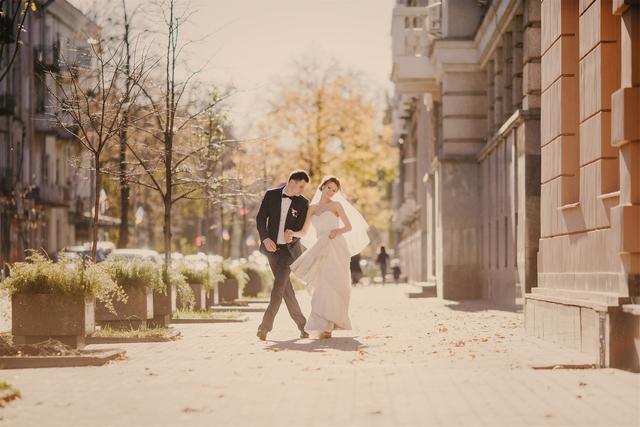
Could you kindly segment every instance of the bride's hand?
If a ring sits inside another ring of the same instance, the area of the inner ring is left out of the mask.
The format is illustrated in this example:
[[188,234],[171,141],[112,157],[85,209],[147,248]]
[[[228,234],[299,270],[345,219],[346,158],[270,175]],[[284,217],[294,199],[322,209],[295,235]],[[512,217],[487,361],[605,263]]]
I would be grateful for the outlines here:
[[338,234],[339,234],[337,229],[332,230],[329,234],[329,238],[332,239],[336,239],[334,238],[338,236]]

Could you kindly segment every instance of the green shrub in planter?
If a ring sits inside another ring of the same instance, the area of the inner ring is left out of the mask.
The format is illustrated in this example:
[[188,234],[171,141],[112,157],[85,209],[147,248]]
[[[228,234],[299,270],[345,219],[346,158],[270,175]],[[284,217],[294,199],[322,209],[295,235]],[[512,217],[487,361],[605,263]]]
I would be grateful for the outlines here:
[[211,299],[211,291],[218,283],[222,282],[225,278],[219,271],[217,268],[210,268],[205,264],[204,268],[195,268],[194,266],[187,264],[180,265],[180,271],[193,292],[194,296],[194,306],[188,307],[183,304],[178,304],[182,308],[190,308],[194,310],[204,310],[208,309],[207,302],[207,298]]
[[162,279],[162,270],[160,265],[149,261],[133,260],[120,260],[103,264],[112,278],[127,295],[127,303],[115,303],[115,313],[110,313],[99,303],[96,307],[96,321],[117,328],[146,327],[147,319],[153,319],[153,292],[165,293],[165,285]]
[[225,278],[225,280],[219,284],[219,300],[222,302],[230,302],[239,298],[240,292],[244,287],[250,278],[245,271],[243,271],[241,265],[233,266],[229,262],[224,262],[221,266],[220,272]]
[[250,297],[256,297],[259,293],[263,292],[272,287],[273,283],[273,275],[268,267],[263,267],[254,263],[249,262],[241,265],[241,269],[247,274],[248,280],[243,289],[243,296]]
[[103,266],[99,264],[94,264],[88,261],[84,265],[62,260],[61,262],[55,263],[41,253],[33,252],[27,258],[26,262],[20,262],[13,264],[10,268],[10,276],[2,282],[2,287],[6,289],[10,295],[21,294],[49,294],[66,295],[82,300],[88,297],[93,298],[105,303],[113,310],[112,302],[115,300],[126,301],[126,296],[110,276]]
[[188,307],[193,307],[195,303],[195,298],[194,293],[179,267],[173,267],[168,270],[168,281],[171,286],[175,287],[177,295],[178,306],[183,308]]
[[205,305],[205,309],[208,310],[214,305],[215,299],[215,295],[219,290],[220,285],[226,280],[226,276],[221,273],[222,267],[220,263],[210,265],[209,274],[208,289],[206,293]]
[[108,310],[114,312],[113,301],[126,301],[126,295],[112,279],[104,267],[88,262],[78,264],[65,261],[55,263],[40,253],[34,252],[23,262],[16,263],[10,267],[10,276],[1,284],[12,296],[12,331],[15,343],[22,344],[33,343],[52,338],[77,347],[84,346],[84,336],[93,332],[95,325],[94,309],[96,299],[105,305]]
[[209,290],[226,278],[224,277],[218,268],[213,267],[208,269],[196,269],[185,264],[180,267],[180,271],[188,284],[203,284],[205,290]]
[[241,289],[245,286],[249,279],[247,273],[243,270],[242,265],[233,266],[227,262],[223,262],[220,267],[220,273],[226,279],[234,279],[238,281],[238,285]]
[[108,262],[104,264],[108,271],[111,277],[121,288],[126,289],[134,287],[139,288],[145,287],[153,291],[161,292],[165,292],[165,285],[162,279],[162,269],[160,265],[151,261],[129,260],[122,260],[120,261]]

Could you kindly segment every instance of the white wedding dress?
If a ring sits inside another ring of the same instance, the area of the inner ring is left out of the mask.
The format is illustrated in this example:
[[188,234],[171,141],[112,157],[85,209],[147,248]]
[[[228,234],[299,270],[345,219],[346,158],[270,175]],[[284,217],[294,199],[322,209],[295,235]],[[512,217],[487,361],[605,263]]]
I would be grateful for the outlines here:
[[305,328],[309,331],[329,332],[336,329],[343,329],[347,330],[352,328],[348,313],[351,286],[350,267],[350,260],[351,256],[345,236],[342,234],[331,240],[328,236],[331,230],[338,228],[341,224],[340,219],[332,212],[326,211],[311,218],[311,223],[317,235],[317,239],[291,266],[291,271],[305,282],[312,296],[311,303],[312,309]]

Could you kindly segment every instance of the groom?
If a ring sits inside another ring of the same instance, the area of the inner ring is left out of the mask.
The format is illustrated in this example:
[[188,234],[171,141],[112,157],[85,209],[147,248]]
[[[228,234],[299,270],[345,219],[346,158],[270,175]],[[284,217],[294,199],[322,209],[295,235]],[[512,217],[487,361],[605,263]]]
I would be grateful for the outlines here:
[[259,340],[266,340],[267,333],[271,331],[275,317],[283,299],[292,318],[300,331],[300,337],[305,339],[309,336],[304,329],[306,322],[296,298],[290,279],[290,265],[302,254],[302,249],[299,239],[293,237],[289,231],[300,231],[305,223],[309,202],[302,194],[305,186],[309,181],[309,176],[305,171],[297,170],[290,174],[287,184],[267,191],[262,201],[256,220],[261,242],[260,251],[267,256],[272,271],[274,275],[274,282],[269,304],[257,333]]

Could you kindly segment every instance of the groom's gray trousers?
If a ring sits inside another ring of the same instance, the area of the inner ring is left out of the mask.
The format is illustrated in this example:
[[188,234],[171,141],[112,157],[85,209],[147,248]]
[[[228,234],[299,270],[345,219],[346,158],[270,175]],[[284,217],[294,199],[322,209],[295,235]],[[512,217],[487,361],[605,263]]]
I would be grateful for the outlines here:
[[291,271],[289,266],[293,263],[294,258],[289,248],[285,245],[277,245],[277,251],[272,253],[267,253],[268,260],[274,276],[274,284],[271,293],[270,302],[264,314],[262,322],[259,329],[268,332],[272,330],[275,317],[284,298],[284,300],[290,315],[296,324],[299,330],[304,330],[306,320],[302,312],[295,296],[295,292],[291,283],[290,276]]

